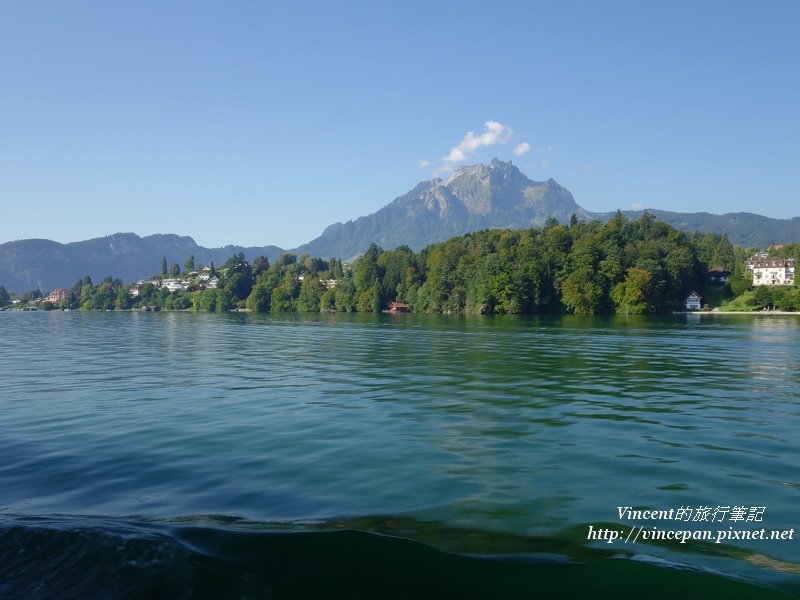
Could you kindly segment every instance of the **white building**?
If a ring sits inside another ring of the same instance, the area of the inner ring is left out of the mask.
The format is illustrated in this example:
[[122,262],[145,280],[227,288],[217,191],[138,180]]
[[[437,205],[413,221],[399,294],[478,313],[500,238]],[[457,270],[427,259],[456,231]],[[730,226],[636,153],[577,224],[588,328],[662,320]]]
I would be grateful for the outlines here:
[[167,288],[171,292],[188,290],[189,283],[180,279],[162,279],[162,286]]
[[702,298],[696,291],[692,291],[690,295],[685,299],[685,308],[688,310],[700,310],[702,307]]
[[752,274],[754,286],[765,285],[793,285],[795,281],[795,261],[791,258],[786,259],[772,258],[762,258],[758,256],[747,259],[746,264],[747,268]]

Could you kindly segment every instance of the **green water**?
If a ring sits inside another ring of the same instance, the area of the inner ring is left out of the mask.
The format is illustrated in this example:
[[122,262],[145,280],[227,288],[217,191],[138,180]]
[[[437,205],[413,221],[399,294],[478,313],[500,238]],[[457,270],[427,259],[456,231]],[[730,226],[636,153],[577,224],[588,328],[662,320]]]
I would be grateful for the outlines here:
[[[750,597],[767,590],[800,594],[800,552],[796,538],[668,541],[643,539],[653,528],[679,531],[786,531],[798,527],[800,399],[800,316],[537,317],[456,317],[417,315],[214,315],[183,313],[72,313],[0,313],[0,563],[0,594],[92,595],[101,588],[115,595],[203,595],[241,597],[511,597],[545,589],[576,597],[592,589],[638,598],[649,581],[657,586],[644,595],[705,594]],[[657,509],[744,507],[752,521],[645,520],[619,519],[618,506]],[[588,539],[589,527],[627,533],[641,526],[637,541]],[[64,567],[65,556],[83,557],[81,580]],[[633,588],[616,587],[626,577]]]

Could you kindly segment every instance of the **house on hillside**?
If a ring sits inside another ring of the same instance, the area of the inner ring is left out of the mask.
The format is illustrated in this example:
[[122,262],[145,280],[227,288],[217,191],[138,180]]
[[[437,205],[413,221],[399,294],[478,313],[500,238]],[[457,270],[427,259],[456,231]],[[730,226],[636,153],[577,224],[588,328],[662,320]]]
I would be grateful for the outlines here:
[[54,304],[61,302],[66,301],[69,297],[71,289],[65,288],[56,288],[51,291],[48,296],[46,300]]
[[726,283],[731,276],[731,272],[720,267],[715,267],[708,272],[708,278],[709,282],[714,283]]
[[747,269],[751,272],[753,280],[752,281],[753,286],[766,285],[793,285],[795,281],[795,260],[792,258],[783,259],[775,258],[761,258],[757,255],[747,259],[746,264]]
[[165,287],[171,292],[179,291],[183,291],[187,290],[189,286],[189,282],[179,279],[163,279],[162,283],[163,287]]
[[702,306],[703,297],[693,290],[685,299],[684,303],[686,310],[701,310]]

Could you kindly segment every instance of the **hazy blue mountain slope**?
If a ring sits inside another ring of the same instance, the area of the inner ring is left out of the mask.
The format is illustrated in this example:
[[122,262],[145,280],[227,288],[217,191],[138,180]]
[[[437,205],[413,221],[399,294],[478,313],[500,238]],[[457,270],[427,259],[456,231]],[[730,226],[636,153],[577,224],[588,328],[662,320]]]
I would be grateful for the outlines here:
[[165,256],[170,264],[176,263],[182,266],[188,255],[194,255],[196,264],[207,264],[213,261],[218,265],[235,253],[244,252],[250,259],[259,254],[274,258],[281,250],[275,246],[248,248],[233,246],[211,249],[201,247],[190,237],[169,234],[140,237],[132,233],[119,233],[110,236],[66,244],[46,240],[32,239],[16,241],[0,244],[0,284],[10,290],[21,292],[37,289],[47,291],[56,287],[71,287],[78,278],[89,274],[96,282],[109,275],[127,282],[160,273],[161,258]]

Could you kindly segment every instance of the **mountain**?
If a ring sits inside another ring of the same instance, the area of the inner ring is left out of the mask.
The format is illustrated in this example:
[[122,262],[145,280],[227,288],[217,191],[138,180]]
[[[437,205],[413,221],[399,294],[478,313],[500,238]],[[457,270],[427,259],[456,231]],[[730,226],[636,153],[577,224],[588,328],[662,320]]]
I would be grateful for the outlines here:
[[238,246],[228,246],[212,249],[201,247],[190,237],[169,234],[140,237],[132,233],[119,233],[105,237],[65,244],[39,239],[29,239],[0,244],[0,284],[9,290],[23,292],[35,289],[47,291],[57,287],[71,287],[79,277],[90,275],[95,282],[108,275],[129,282],[159,273],[162,257],[166,257],[169,263],[182,265],[190,255],[194,255],[196,264],[222,264],[233,255],[242,252],[250,259],[261,254],[272,259],[282,250],[275,246],[245,248]]
[[[473,231],[489,228],[522,229],[541,225],[551,216],[565,224],[573,213],[581,220],[609,220],[615,213],[592,213],[578,205],[570,192],[552,179],[542,182],[531,181],[511,163],[494,159],[487,165],[479,164],[459,168],[446,178],[421,182],[414,189],[372,214],[327,227],[319,237],[298,248],[295,252],[309,252],[312,256],[349,258],[361,253],[373,242],[384,248],[391,249],[404,243],[417,251],[428,244]],[[761,247],[784,242],[800,241],[800,218],[774,219],[750,213],[735,213],[719,215],[707,213],[679,213],[660,210],[648,210],[652,215],[680,230],[727,234],[732,243]],[[645,211],[623,211],[628,219],[638,219]]]
[[[417,251],[429,244],[469,232],[489,228],[522,229],[541,225],[552,216],[564,224],[573,213],[581,220],[609,220],[615,213],[592,213],[578,205],[570,192],[552,179],[542,182],[531,181],[511,163],[494,159],[488,165],[480,164],[459,168],[447,177],[422,182],[373,214],[327,227],[319,237],[293,251],[323,258],[336,257],[347,259],[363,253],[373,242],[388,250],[405,244]],[[22,292],[38,288],[44,291],[61,286],[71,286],[78,278],[88,274],[95,280],[108,275],[128,281],[150,276],[159,271],[162,255],[171,263],[182,264],[189,255],[194,255],[197,264],[222,263],[232,255],[241,252],[251,259],[260,254],[272,259],[282,250],[275,246],[245,248],[238,246],[210,249],[198,246],[192,238],[168,234],[143,237],[126,233],[69,244],[61,244],[46,240],[24,240],[0,244],[0,284],[13,291]],[[800,218],[774,219],[751,213],[714,214],[704,213],[678,213],[660,210],[648,210],[651,214],[680,230],[727,234],[731,242],[750,247],[800,241]],[[637,220],[644,211],[624,211],[624,216]]]
[[[647,211],[659,220],[663,221],[682,231],[727,234],[731,242],[742,246],[763,248],[775,244],[800,241],[800,216],[789,219],[775,219],[752,213],[728,213],[720,215],[705,212],[691,213],[679,213],[655,209]],[[640,218],[644,211],[623,211],[624,215],[631,220]],[[595,215],[602,220],[612,217],[614,213]]]
[[349,258],[361,253],[373,242],[386,249],[405,244],[416,250],[434,242],[438,242],[463,233],[489,228],[508,228],[519,229],[542,225],[550,216],[566,222],[573,213],[583,220],[592,216],[576,203],[571,193],[552,179],[542,182],[531,181],[510,162],[504,162],[494,159],[488,165],[480,164],[459,168],[445,179],[438,178],[419,183],[415,188],[374,213],[346,223],[337,223],[327,227],[319,237],[296,249],[297,252],[307,252],[313,256]]

